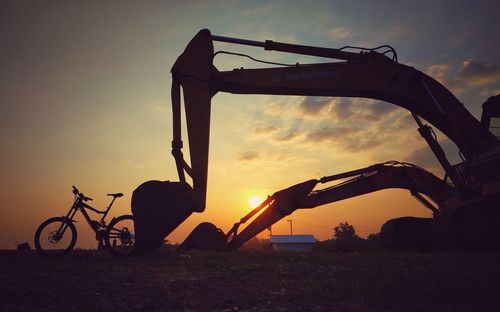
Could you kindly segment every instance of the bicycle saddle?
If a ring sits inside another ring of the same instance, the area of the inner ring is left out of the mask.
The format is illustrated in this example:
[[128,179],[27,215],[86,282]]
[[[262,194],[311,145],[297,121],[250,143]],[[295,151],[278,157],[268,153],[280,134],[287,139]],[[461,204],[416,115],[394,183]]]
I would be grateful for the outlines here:
[[106,194],[109,196],[112,196],[116,198],[122,197],[124,194],[122,193],[114,193],[110,194]]

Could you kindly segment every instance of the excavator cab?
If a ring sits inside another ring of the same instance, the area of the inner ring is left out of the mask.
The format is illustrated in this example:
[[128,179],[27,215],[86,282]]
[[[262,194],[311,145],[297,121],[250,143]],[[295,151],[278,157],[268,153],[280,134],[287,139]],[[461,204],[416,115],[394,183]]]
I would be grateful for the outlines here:
[[481,120],[482,125],[492,133],[500,140],[500,95],[490,97],[486,102],[483,103],[483,111],[482,115]]
[[500,95],[490,97],[486,102],[483,103],[483,110],[481,120],[482,132],[478,140],[479,144],[477,157],[473,160],[473,166],[476,173],[484,179],[486,183],[483,187],[483,195],[496,194],[500,194],[500,182],[498,178],[500,175],[500,145],[492,149],[485,149],[483,137],[486,135],[494,135],[498,141],[500,138]]

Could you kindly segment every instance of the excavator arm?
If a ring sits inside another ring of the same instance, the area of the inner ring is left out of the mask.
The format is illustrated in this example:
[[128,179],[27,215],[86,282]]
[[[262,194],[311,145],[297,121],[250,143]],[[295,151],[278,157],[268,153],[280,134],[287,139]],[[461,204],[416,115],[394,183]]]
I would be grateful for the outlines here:
[[[233,250],[238,248],[247,241],[262,231],[298,209],[308,209],[381,190],[392,188],[406,189],[435,214],[444,206],[446,201],[456,195],[453,187],[431,173],[415,165],[393,161],[389,161],[356,170],[306,181],[276,192],[270,196],[266,200],[236,223],[227,234],[216,228],[205,223],[200,224],[186,239],[180,247],[184,249]],[[313,190],[319,184],[330,183],[335,181],[342,181],[323,189]],[[240,232],[240,226],[252,219],[254,219]],[[433,203],[429,202],[423,195],[427,196]]]

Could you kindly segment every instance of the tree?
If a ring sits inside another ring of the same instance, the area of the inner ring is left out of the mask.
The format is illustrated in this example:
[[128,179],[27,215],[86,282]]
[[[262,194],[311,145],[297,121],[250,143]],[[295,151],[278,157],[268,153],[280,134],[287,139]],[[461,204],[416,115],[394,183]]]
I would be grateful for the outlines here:
[[347,239],[354,238],[358,238],[358,236],[356,233],[354,226],[351,225],[347,222],[341,222],[338,226],[334,227],[334,239],[337,240]]
[[315,246],[314,250],[317,251],[341,252],[362,251],[368,250],[369,246],[366,239],[361,238],[357,235],[354,227],[347,222],[341,222],[338,226],[334,227],[334,234],[332,239],[321,242],[318,242]]

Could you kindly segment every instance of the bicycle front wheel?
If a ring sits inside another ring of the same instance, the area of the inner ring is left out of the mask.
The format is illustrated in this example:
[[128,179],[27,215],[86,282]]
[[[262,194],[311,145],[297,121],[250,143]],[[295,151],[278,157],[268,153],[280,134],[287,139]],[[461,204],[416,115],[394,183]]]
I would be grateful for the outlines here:
[[116,256],[127,256],[133,253],[135,245],[135,231],[134,220],[132,215],[122,215],[112,220],[108,226],[106,230],[105,236],[105,240],[106,246],[111,253]]
[[62,257],[71,251],[75,246],[77,239],[77,232],[75,227],[71,220],[63,217],[53,217],[43,222],[37,229],[34,240],[36,249],[41,255],[52,257]]

